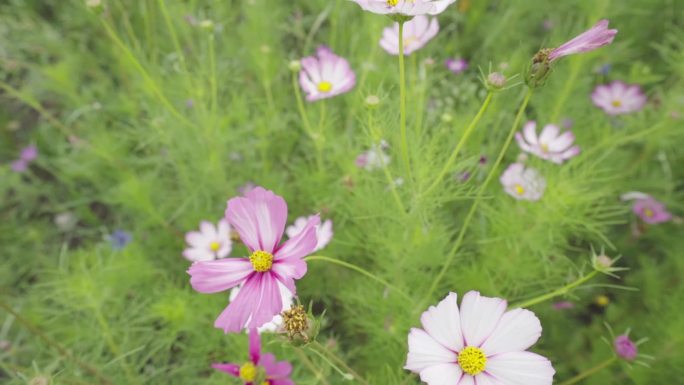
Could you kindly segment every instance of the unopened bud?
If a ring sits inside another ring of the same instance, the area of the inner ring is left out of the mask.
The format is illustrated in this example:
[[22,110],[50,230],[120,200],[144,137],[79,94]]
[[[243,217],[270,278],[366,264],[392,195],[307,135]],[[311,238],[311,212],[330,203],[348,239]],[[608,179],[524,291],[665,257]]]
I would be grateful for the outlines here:
[[207,19],[200,22],[199,25],[201,28],[210,29],[212,29],[214,25],[213,21]]
[[444,123],[449,123],[453,121],[453,117],[450,113],[446,113],[446,112],[441,115],[441,121]]
[[364,102],[367,108],[376,108],[379,106],[380,102],[380,98],[376,95],[368,95],[365,100]]
[[488,75],[487,80],[487,85],[492,89],[498,90],[504,87],[506,83],[506,77],[501,73],[497,72],[493,72]]
[[596,265],[601,268],[606,269],[611,267],[613,263],[613,260],[609,257],[605,255],[601,255],[597,257],[596,258]]
[[288,66],[289,70],[293,72],[299,72],[302,68],[301,62],[298,60],[294,60],[290,62]]

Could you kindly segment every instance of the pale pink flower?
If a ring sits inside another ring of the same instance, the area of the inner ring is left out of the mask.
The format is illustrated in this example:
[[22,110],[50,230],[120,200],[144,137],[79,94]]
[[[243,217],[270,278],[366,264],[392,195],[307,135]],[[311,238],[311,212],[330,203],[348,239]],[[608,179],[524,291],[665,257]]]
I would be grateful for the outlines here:
[[292,370],[292,365],[287,361],[277,361],[275,356],[270,353],[262,354],[260,337],[255,329],[250,329],[249,334],[249,357],[247,361],[242,364],[234,363],[216,363],[212,365],[213,368],[227,373],[242,380],[247,385],[292,385],[296,384],[290,378]]
[[311,102],[326,98],[330,98],[350,91],[356,85],[356,75],[352,70],[347,60],[337,55],[327,47],[321,45],[317,50],[316,56],[311,56],[301,59],[301,63],[302,69],[299,74],[300,85],[305,92],[307,101]]
[[268,322],[282,310],[283,304],[279,287],[279,283],[296,296],[295,280],[303,277],[307,270],[307,265],[303,257],[311,253],[317,243],[315,226],[319,224],[319,218],[316,214],[310,218],[304,230],[294,237],[280,244],[285,227],[288,212],[287,205],[283,198],[261,187],[255,187],[242,197],[234,197],[227,202],[226,219],[236,231],[251,254],[248,258],[226,258],[213,261],[194,262],[188,271],[191,277],[190,281],[194,289],[203,293],[214,293],[224,291],[242,285],[239,293],[215,321],[215,326],[227,332],[238,332],[244,328],[257,328]]
[[552,62],[562,57],[573,54],[592,51],[609,44],[613,42],[614,38],[618,31],[615,29],[608,29],[609,20],[603,19],[596,23],[593,27],[569,41],[554,49],[550,52],[548,58],[550,62]]
[[535,169],[527,168],[521,163],[513,163],[508,167],[500,177],[500,181],[504,187],[506,193],[519,200],[524,200],[537,201],[542,197],[546,186],[545,180]]
[[421,317],[422,329],[412,328],[408,337],[408,355],[405,368],[420,375],[421,380],[429,385],[499,385],[503,384],[528,385],[551,385],[555,371],[547,358],[527,351],[541,336],[542,329],[539,319],[531,312],[520,308],[506,311],[507,303],[504,299],[484,297],[477,292],[469,291],[463,298],[460,308],[457,303],[457,294],[451,293],[436,306],[431,306]]
[[[282,312],[290,309],[294,301],[294,296],[288,289],[278,282],[278,285],[281,296],[282,304],[281,312],[274,316],[270,321],[259,327],[257,329],[259,333],[270,332],[272,333],[281,330],[283,326],[283,318],[281,314]],[[240,287],[236,287],[230,290],[229,301],[234,301],[239,293],[241,288]]]
[[458,74],[468,69],[469,65],[468,61],[462,58],[458,58],[454,59],[450,58],[445,61],[445,66],[446,66],[448,70],[455,74]]
[[560,164],[569,159],[576,156],[580,153],[580,149],[577,145],[573,146],[575,138],[573,133],[570,131],[561,132],[558,126],[551,124],[546,125],[538,137],[536,131],[536,121],[530,121],[525,124],[522,133],[518,132],[515,136],[517,142],[520,148],[524,151],[545,160]]
[[[323,249],[332,240],[333,234],[333,221],[329,219],[322,222],[316,226],[316,236],[318,240],[317,244],[313,251],[314,252]],[[305,229],[308,222],[311,218],[311,216],[307,217],[300,217],[295,220],[292,225],[291,225],[286,228],[286,233],[289,238],[292,238],[296,236]]]
[[358,4],[362,9],[376,14],[389,15],[418,16],[416,15],[436,15],[443,12],[449,6],[458,0],[351,0]]
[[645,105],[647,101],[647,97],[643,93],[639,85],[629,85],[620,81],[615,81],[606,85],[598,85],[594,90],[591,96],[594,105],[602,109],[609,115],[616,115],[625,114],[641,110]]
[[221,219],[216,227],[213,223],[203,220],[200,224],[199,231],[193,231],[186,233],[185,238],[188,247],[183,252],[183,256],[187,259],[194,262],[199,261],[209,261],[227,257],[230,253],[232,249],[232,242],[230,236],[231,229],[227,219]]
[[[404,24],[403,31],[403,49],[405,55],[409,55],[425,46],[431,39],[435,37],[439,30],[439,25],[436,18],[430,18],[423,15],[419,15]],[[387,52],[392,55],[399,55],[399,23],[394,23],[394,25],[383,30],[383,35],[380,41],[380,46]]]
[[664,204],[647,194],[636,191],[623,194],[620,198],[624,201],[633,201],[632,211],[645,222],[651,224],[656,224],[670,221],[673,218],[671,213],[667,209]]

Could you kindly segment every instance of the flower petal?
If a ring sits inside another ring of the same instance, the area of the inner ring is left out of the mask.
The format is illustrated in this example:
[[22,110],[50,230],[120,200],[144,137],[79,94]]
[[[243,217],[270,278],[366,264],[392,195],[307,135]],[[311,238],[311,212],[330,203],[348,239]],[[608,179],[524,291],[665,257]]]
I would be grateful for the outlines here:
[[501,382],[507,385],[551,385],[553,381],[553,377],[555,373],[550,361],[544,357],[534,353],[528,352],[510,352],[490,357],[487,362],[486,372]]
[[287,217],[287,205],[283,198],[261,187],[256,187],[247,193],[245,197],[239,197],[233,198],[228,201],[225,215],[230,224],[236,229],[244,243],[249,247],[251,251],[260,250],[270,252],[274,251],[283,234]]
[[498,298],[482,297],[478,291],[469,291],[463,298],[460,311],[461,319],[461,326],[466,346],[474,346],[479,347],[489,336],[494,331],[506,309],[507,303],[505,300]]
[[298,233],[295,237],[289,239],[280,246],[274,253],[274,258],[276,261],[284,259],[297,258],[301,258],[312,252],[317,245],[316,226],[320,223],[320,219],[318,215],[312,215],[309,219],[304,229]]
[[481,348],[487,356],[514,351],[522,351],[527,349],[535,343],[541,335],[542,329],[539,319],[530,311],[523,309],[515,309],[505,313],[501,318],[498,326],[490,336],[484,343]]
[[231,363],[213,363],[215,364],[211,364],[212,368],[225,372],[235,377],[239,377],[239,373],[240,365]]
[[202,261],[193,263],[189,268],[188,273],[191,277],[190,282],[193,288],[198,291],[204,293],[213,293],[227,290],[238,285],[248,278],[254,272],[253,267],[249,259],[243,258],[229,258],[213,261]]
[[223,329],[226,333],[231,332],[238,332],[245,328],[257,328],[268,322],[277,314],[282,310],[282,299],[275,279],[269,273],[258,273],[249,277],[235,298],[223,312],[219,316],[215,322],[215,327]]
[[292,370],[292,365],[287,361],[276,361],[276,357],[270,353],[266,353],[261,357],[261,361],[258,363],[265,369],[268,379],[285,379],[291,374]]
[[450,364],[457,362],[457,354],[443,346],[432,338],[428,333],[421,329],[412,328],[408,336],[408,354],[405,369],[418,373],[431,366],[443,364],[447,363]]
[[456,385],[463,374],[461,368],[455,363],[446,363],[428,367],[420,372],[420,376],[421,380],[429,385]]
[[436,307],[432,306],[421,315],[421,322],[424,328],[431,337],[439,343],[453,351],[459,351],[464,348],[463,337],[461,333],[460,317],[459,312],[456,293],[450,292]]
[[260,360],[261,350],[261,341],[260,336],[256,328],[251,328],[249,331],[249,352],[250,360],[255,364],[259,364]]

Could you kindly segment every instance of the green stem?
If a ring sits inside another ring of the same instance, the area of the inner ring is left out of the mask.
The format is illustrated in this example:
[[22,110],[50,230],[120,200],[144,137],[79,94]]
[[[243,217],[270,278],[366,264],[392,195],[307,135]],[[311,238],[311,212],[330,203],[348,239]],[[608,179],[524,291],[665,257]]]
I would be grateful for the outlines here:
[[[347,374],[353,376],[353,379],[364,385],[369,385],[371,384],[367,381],[353,369],[343,360],[316,341],[311,342],[311,346],[316,348],[320,354],[320,355],[328,357],[337,363],[337,365],[341,366]],[[346,379],[348,377],[333,364],[334,363],[329,362],[333,368],[341,372]],[[317,351],[312,348],[311,351]]]
[[330,385],[325,376],[322,372],[318,370],[314,364],[307,356],[302,349],[298,348],[293,349],[300,359],[304,364],[314,375],[316,379],[320,381],[324,385]]
[[581,285],[590,280],[600,272],[595,270],[590,273],[569,284],[562,287],[553,291],[531,299],[518,303],[511,305],[510,308],[526,308],[540,303],[558,296],[564,295],[568,293],[573,289]]
[[[407,212],[397,191],[393,178],[387,165],[384,163],[382,168],[388,183],[388,185],[396,203],[402,214]],[[373,114],[370,110],[368,113],[368,128],[371,137],[374,142],[379,139],[375,132],[375,126],[373,122]]]
[[296,72],[293,72],[292,79],[292,85],[294,90],[298,108],[299,112],[303,125],[304,129],[309,136],[313,142],[316,152],[316,163],[319,171],[323,171],[322,156],[322,151],[319,138],[315,132],[314,132],[307,114],[299,86]]
[[355,271],[362,274],[391,289],[395,291],[403,297],[410,302],[412,302],[412,298],[405,293],[400,289],[362,268],[352,264],[346,262],[331,258],[323,256],[309,256],[304,258],[305,261],[324,261],[339,265]]
[[406,127],[406,86],[404,56],[404,41],[403,37],[404,25],[404,21],[399,21],[399,55],[400,87],[400,121],[401,143],[402,158],[408,179],[411,180],[411,174]]
[[432,184],[428,187],[424,193],[426,195],[430,193],[433,189],[437,187],[454,163],[460,151],[486,111],[490,103],[493,96],[493,92],[489,92],[478,112],[466,129],[463,135],[454,149],[446,163]]
[[598,365],[581,373],[570,379],[560,383],[559,385],[570,385],[578,383],[580,381],[609,366],[617,360],[617,357],[614,356]]
[[84,370],[97,378],[103,384],[110,385],[114,384],[97,369],[95,367],[80,360],[64,347],[49,337],[38,328],[22,316],[6,303],[0,299],[0,308],[2,308],[10,314],[23,326],[30,332],[42,340],[49,346],[56,350],[61,355],[72,361]]
[[520,106],[505,142],[496,160],[482,185],[479,189],[472,205],[465,218],[455,242],[447,257],[445,262],[424,298],[415,310],[423,309],[425,304],[429,301],[443,278],[454,259],[462,244],[466,231],[489,184],[497,172],[498,167],[502,161],[522,119],[523,115],[532,95],[532,89],[528,87],[522,103]]

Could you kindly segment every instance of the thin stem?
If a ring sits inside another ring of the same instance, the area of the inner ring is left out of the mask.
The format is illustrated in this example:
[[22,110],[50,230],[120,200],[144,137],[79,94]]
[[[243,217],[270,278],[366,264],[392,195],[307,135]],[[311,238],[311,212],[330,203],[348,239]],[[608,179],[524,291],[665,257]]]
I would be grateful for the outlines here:
[[411,178],[411,172],[409,156],[407,135],[406,128],[406,86],[404,56],[404,40],[403,35],[404,25],[404,21],[399,21],[399,55],[400,87],[400,121],[401,143],[402,158],[409,181]]
[[314,375],[316,380],[320,380],[323,385],[330,385],[330,384],[325,377],[322,372],[319,371],[311,360],[307,356],[302,349],[298,348],[293,349],[300,359],[304,364]]
[[320,148],[319,139],[316,133],[314,132],[307,114],[297,79],[297,73],[293,71],[292,80],[292,85],[294,90],[299,112],[303,125],[304,129],[309,136],[313,142],[314,146],[316,150],[316,163],[319,170],[323,171],[322,156],[322,149]]
[[400,289],[362,268],[352,264],[346,262],[331,258],[323,256],[309,256],[304,258],[305,261],[316,261],[316,260],[329,262],[335,264],[342,266],[360,273],[391,289],[395,291],[403,297],[410,302],[412,302],[412,298],[405,293]]
[[6,303],[0,299],[0,308],[2,308],[10,314],[15,317],[16,320],[30,332],[45,342],[49,346],[56,350],[61,355],[72,361],[87,372],[98,378],[101,383],[108,385],[113,385],[112,381],[103,375],[98,369],[91,365],[80,360],[64,347],[54,340],[46,335],[45,333],[22,316]]
[[432,184],[428,187],[424,193],[426,195],[430,193],[433,189],[437,187],[452,166],[458,155],[461,149],[464,145],[490,104],[493,94],[492,92],[489,92],[478,112],[466,129],[463,135],[454,149],[446,163]]
[[598,274],[598,270],[595,270],[590,273],[569,284],[562,287],[553,291],[537,297],[518,303],[514,304],[509,307],[514,308],[524,308],[532,306],[553,298],[558,296],[565,295],[573,289],[592,279],[592,278]]
[[496,160],[482,185],[479,189],[475,199],[465,218],[455,242],[447,257],[445,262],[424,298],[416,309],[423,309],[424,305],[430,299],[440,283],[454,259],[462,244],[466,231],[489,184],[497,172],[498,167],[502,161],[522,119],[523,115],[532,95],[532,89],[528,87],[522,103],[520,106],[505,142]]
[[[325,355],[334,361],[340,366],[349,374],[353,376],[353,379],[364,385],[369,385],[371,384],[367,381],[353,369],[343,360],[316,341],[311,342],[311,347],[316,347],[321,354]],[[332,367],[337,369],[332,363],[331,364]],[[315,351],[314,348],[310,350]]]
[[[398,207],[402,213],[406,213],[406,210],[397,191],[394,181],[387,164],[383,162],[383,166],[382,168],[388,183],[391,192]],[[373,114],[370,110],[368,113],[368,130],[370,131],[370,135],[373,141],[377,140],[377,136],[375,133],[375,126],[373,120]]]
[[560,383],[559,385],[570,385],[575,384],[601,370],[609,366],[617,360],[616,355],[598,365],[581,373],[570,379]]

